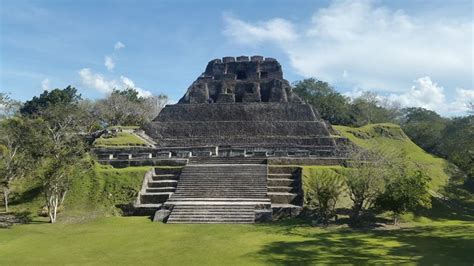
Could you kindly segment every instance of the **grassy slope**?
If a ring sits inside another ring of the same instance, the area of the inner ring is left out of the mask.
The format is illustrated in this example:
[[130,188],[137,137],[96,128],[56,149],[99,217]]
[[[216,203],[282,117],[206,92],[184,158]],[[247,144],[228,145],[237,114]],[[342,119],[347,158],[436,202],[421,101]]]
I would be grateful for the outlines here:
[[[117,210],[114,206],[120,204],[127,204],[133,202],[142,183],[144,175],[151,167],[131,167],[118,169],[108,166],[95,164],[90,172],[74,179],[69,193],[67,194],[65,202],[65,208],[60,216],[60,219],[69,219],[75,216],[102,215],[115,213]],[[13,211],[28,211],[35,215],[39,212],[44,203],[39,183],[32,178],[28,178],[19,182],[15,183],[13,190],[18,195],[12,202],[11,206]]]
[[146,145],[146,142],[134,134],[126,132],[118,132],[116,137],[110,138],[105,138],[101,137],[95,140],[94,142],[94,146],[99,147],[103,147],[114,146],[112,147],[121,146],[142,146]]
[[428,224],[420,224],[416,227],[390,231],[358,231],[342,228],[334,228],[324,229],[305,225],[296,220],[264,225],[170,225],[150,222],[146,217],[111,217],[78,224],[31,224],[0,230],[0,265],[13,265],[116,264],[125,265],[157,263],[161,265],[236,265],[281,264],[311,265],[324,263],[337,264],[393,264],[413,262],[430,265],[470,265],[474,262],[471,249],[474,245],[474,224],[467,222],[432,222]]
[[342,126],[334,126],[334,128],[340,132],[342,136],[346,137],[359,146],[370,149],[373,148],[377,148],[388,151],[395,150],[404,152],[412,166],[419,165],[424,168],[428,175],[432,178],[431,187],[436,190],[445,185],[449,179],[449,176],[446,172],[449,163],[443,159],[434,156],[424,151],[409,139],[398,125],[385,123],[386,124],[372,124],[358,128],[354,128]]

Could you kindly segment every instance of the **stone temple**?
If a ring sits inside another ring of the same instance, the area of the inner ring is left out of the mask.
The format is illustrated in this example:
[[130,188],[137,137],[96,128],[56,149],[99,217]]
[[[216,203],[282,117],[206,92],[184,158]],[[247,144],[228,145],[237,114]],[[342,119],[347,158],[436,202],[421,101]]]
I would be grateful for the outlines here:
[[[249,223],[274,220],[282,217],[297,215],[302,209],[304,192],[302,187],[301,168],[292,165],[337,165],[344,161],[339,154],[341,138],[335,138],[330,134],[331,126],[323,121],[316,110],[304,102],[294,93],[288,81],[283,78],[282,67],[275,59],[259,56],[213,59],[208,63],[204,72],[191,85],[177,104],[167,105],[153,121],[141,133],[141,137],[153,140],[153,147],[129,149],[98,149],[99,161],[117,166],[142,165],[155,165],[155,169],[146,174],[135,204],[135,213],[155,213],[154,219],[171,223]],[[178,167],[166,168],[161,165],[173,165]]]
[[217,156],[265,154],[267,156],[284,156],[297,153],[319,156],[334,155],[336,145],[325,123],[311,106],[305,103],[294,93],[288,81],[283,78],[282,67],[275,59],[258,56],[242,57],[228,57],[213,60],[209,62],[204,73],[189,87],[185,95],[179,100],[178,104],[166,106],[146,130],[147,134],[157,142],[158,147],[171,148],[172,153],[177,153],[183,149],[197,155],[211,152],[213,156]]

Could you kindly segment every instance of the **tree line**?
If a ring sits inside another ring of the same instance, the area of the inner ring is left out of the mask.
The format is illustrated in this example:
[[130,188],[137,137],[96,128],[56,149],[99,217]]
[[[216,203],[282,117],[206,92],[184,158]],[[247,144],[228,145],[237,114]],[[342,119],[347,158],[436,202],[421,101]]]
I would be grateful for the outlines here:
[[55,89],[51,91],[45,91],[41,94],[24,103],[20,103],[12,99],[5,93],[0,93],[0,105],[2,109],[0,120],[0,179],[3,192],[3,200],[5,211],[9,212],[9,198],[12,183],[16,180],[28,176],[33,176],[41,181],[45,204],[51,223],[56,221],[58,208],[62,205],[69,189],[73,178],[79,177],[91,169],[92,161],[87,152],[89,148],[84,136],[111,126],[142,125],[151,121],[159,112],[168,101],[167,96],[161,95],[144,98],[140,97],[136,89],[115,90],[105,98],[94,101],[83,99],[74,87],[69,86],[63,89]]

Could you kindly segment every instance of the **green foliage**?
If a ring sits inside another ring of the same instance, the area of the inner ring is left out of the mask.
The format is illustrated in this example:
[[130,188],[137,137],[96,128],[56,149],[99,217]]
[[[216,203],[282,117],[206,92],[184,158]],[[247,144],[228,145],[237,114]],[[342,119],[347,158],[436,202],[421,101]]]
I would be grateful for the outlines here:
[[8,211],[8,202],[11,184],[15,179],[22,178],[26,172],[34,168],[36,161],[32,158],[31,154],[37,154],[37,150],[41,148],[41,142],[38,141],[39,137],[38,136],[41,132],[36,130],[41,121],[37,119],[31,120],[18,117],[12,117],[0,121],[0,186],[3,191],[3,197],[5,210]]
[[431,196],[429,193],[429,186],[430,178],[425,175],[422,170],[418,170],[413,174],[405,173],[400,176],[396,176],[389,181],[385,188],[385,190],[376,200],[376,205],[383,210],[392,211],[394,219],[394,224],[398,224],[398,218],[407,211],[413,211],[418,207],[422,207],[431,208]]
[[380,101],[375,93],[367,92],[352,100],[336,91],[333,87],[326,82],[311,78],[300,81],[294,82],[294,92],[302,98],[307,103],[313,106],[320,114],[322,118],[328,121],[332,124],[341,125],[353,125],[360,126],[372,123],[391,122],[395,121],[400,114],[398,105]]
[[361,126],[373,123],[394,122],[399,114],[399,107],[396,105],[382,102],[377,98],[377,94],[370,92],[365,92],[360,96],[354,99],[353,100],[350,105],[350,114],[354,117],[352,125]]
[[339,124],[345,125],[353,123],[349,110],[349,102],[348,98],[342,95],[327,83],[313,78],[310,78],[294,83],[294,92],[302,98],[306,102],[314,107],[320,114],[322,118],[333,124]]
[[402,110],[403,112],[403,116],[401,125],[405,133],[409,136],[411,140],[418,144],[420,147],[429,152],[436,152],[437,148],[442,137],[442,133],[446,126],[447,120],[443,118],[436,113],[432,111],[421,108],[407,108]]
[[307,180],[305,195],[305,200],[306,206],[310,206],[314,204],[318,211],[319,219],[323,224],[327,224],[331,218],[335,216],[335,208],[340,196],[344,189],[343,177],[330,169],[309,169],[309,171],[305,171],[304,175],[304,180]]
[[449,122],[443,132],[442,138],[438,145],[437,149],[441,155],[461,168],[468,176],[470,182],[474,183],[474,115],[470,115],[470,116],[454,118]]
[[39,115],[43,110],[48,108],[52,106],[76,104],[81,100],[81,96],[73,86],[69,86],[64,89],[55,89],[50,92],[45,90],[39,97],[34,96],[32,100],[27,101],[20,109],[20,113],[23,115]]

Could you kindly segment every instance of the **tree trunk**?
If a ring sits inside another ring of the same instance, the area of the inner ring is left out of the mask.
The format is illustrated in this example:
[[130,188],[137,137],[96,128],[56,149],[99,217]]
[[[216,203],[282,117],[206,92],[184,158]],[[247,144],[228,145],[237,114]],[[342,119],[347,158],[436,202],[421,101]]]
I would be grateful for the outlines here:
[[56,222],[57,214],[57,208],[59,201],[57,195],[56,196],[54,192],[48,196],[48,215],[50,219],[50,223],[54,223]]
[[363,201],[362,201],[354,204],[352,211],[351,219],[355,222],[359,220],[361,209],[362,211]]
[[393,223],[396,227],[398,224],[398,219],[399,221],[398,216],[398,214],[394,213],[393,218]]
[[8,213],[9,211],[8,200],[9,194],[10,192],[8,187],[5,187],[3,191],[4,200],[5,212]]

